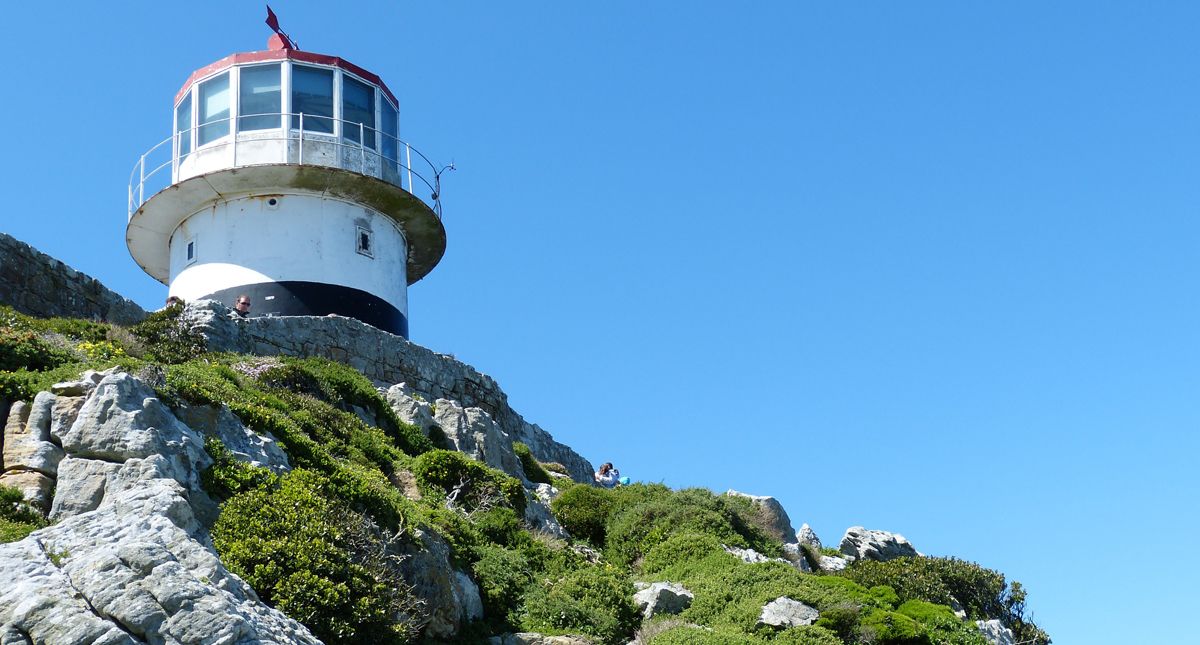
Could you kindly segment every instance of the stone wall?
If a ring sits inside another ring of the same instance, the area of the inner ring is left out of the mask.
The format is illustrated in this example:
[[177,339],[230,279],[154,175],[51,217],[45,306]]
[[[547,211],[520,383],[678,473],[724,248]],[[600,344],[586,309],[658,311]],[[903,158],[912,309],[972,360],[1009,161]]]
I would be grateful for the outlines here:
[[96,279],[84,274],[6,234],[0,233],[0,303],[6,304],[23,313],[41,317],[63,316],[92,319],[124,325],[134,324],[148,315],[139,305],[108,289]]
[[558,442],[545,430],[528,422],[509,405],[506,395],[493,378],[450,356],[439,354],[415,344],[402,337],[382,331],[353,319],[338,316],[316,317],[304,316],[231,319],[228,308],[214,300],[189,303],[183,314],[184,323],[205,334],[209,351],[227,351],[260,355],[319,356],[347,364],[361,371],[381,386],[403,383],[429,401],[440,399],[454,400],[464,407],[478,407],[487,412],[512,439],[527,444],[536,458],[544,462],[556,462],[565,466],[576,481],[592,481],[592,465],[569,447]]

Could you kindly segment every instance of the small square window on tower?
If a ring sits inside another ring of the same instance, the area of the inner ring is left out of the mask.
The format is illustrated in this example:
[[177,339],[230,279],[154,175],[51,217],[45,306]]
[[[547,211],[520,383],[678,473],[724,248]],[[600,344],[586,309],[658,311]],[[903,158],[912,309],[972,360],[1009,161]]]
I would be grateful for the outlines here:
[[196,261],[196,255],[195,240],[193,239],[187,241],[186,246],[186,260],[185,264],[190,265]]
[[356,228],[356,251],[360,254],[372,258],[374,257],[373,233],[369,230],[360,226]]

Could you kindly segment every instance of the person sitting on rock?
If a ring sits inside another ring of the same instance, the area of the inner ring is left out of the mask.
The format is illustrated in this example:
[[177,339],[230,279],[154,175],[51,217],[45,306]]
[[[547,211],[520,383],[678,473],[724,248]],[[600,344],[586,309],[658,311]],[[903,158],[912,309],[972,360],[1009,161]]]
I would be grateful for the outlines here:
[[602,464],[599,471],[594,474],[594,479],[601,487],[608,488],[614,488],[618,485],[620,478],[620,472],[615,468],[611,462],[607,462]]

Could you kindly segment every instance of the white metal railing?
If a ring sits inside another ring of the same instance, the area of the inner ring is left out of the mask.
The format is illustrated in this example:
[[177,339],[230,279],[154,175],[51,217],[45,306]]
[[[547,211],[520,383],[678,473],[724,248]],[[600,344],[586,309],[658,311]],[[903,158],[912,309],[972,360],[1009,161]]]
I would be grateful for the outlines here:
[[[165,188],[184,179],[214,170],[260,165],[315,165],[341,168],[382,179],[420,197],[429,204],[440,219],[442,214],[440,199],[440,174],[452,165],[439,169],[425,155],[402,140],[361,123],[338,120],[330,117],[299,113],[270,113],[230,117],[201,124],[196,128],[177,132],[142,154],[131,172],[128,195],[128,217],[132,217],[148,198]],[[237,120],[253,117],[277,117],[281,127],[265,129],[239,130]],[[200,146],[195,146],[197,131],[220,129],[226,134]],[[422,197],[414,189],[414,181],[428,191],[429,198]],[[304,129],[307,118],[309,127],[318,124],[331,132]],[[413,169],[414,157],[419,169]]]

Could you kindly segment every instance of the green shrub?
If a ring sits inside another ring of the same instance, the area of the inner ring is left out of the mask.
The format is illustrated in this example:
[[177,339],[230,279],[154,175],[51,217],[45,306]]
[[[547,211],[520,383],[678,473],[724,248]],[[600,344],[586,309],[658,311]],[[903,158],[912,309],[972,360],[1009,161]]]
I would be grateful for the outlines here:
[[369,411],[400,450],[414,456],[434,448],[433,443],[415,426],[402,422],[369,380],[354,368],[328,359],[314,357],[304,359],[284,358],[264,371],[257,379],[266,387],[286,389],[298,394],[305,394],[348,412],[357,407]]
[[653,575],[673,567],[686,566],[690,563],[701,563],[710,557],[733,558],[723,550],[718,538],[708,534],[687,531],[677,533],[659,544],[652,547],[645,557],[641,569],[644,574]]
[[608,490],[586,485],[570,486],[551,502],[551,509],[555,517],[567,532],[575,538],[585,540],[598,548],[603,548],[609,515],[616,500],[612,492]]
[[1016,581],[1010,588],[1003,574],[957,558],[906,557],[883,562],[865,560],[856,562],[837,574],[865,585],[885,585],[893,587],[902,601],[919,600],[940,605],[949,605],[953,599],[958,601],[972,620],[998,618],[1006,626],[1013,630],[1019,641],[1027,640],[1040,645],[1050,642],[1048,636],[1024,616],[1025,591]]
[[490,620],[496,629],[503,629],[508,626],[515,626],[520,622],[519,611],[525,591],[534,580],[534,572],[526,555],[520,551],[490,545],[480,548],[479,558],[471,568],[479,585],[484,607],[484,616]]
[[0,370],[9,371],[23,370],[44,371],[75,360],[71,353],[46,341],[37,331],[24,331],[0,327]]
[[530,482],[537,483],[551,483],[551,476],[547,471],[536,459],[527,445],[521,442],[515,442],[512,444],[514,452],[519,459],[526,477]]
[[46,522],[40,513],[26,502],[22,491],[16,488],[0,485],[0,543],[14,542],[22,539],[33,531],[46,526]]
[[179,364],[195,359],[206,351],[206,342],[203,334],[186,326],[179,318],[184,308],[179,303],[148,315],[146,319],[128,329],[135,339],[143,343],[145,356],[153,361],[170,364]]
[[252,466],[236,459],[220,440],[209,436],[205,441],[205,450],[213,458],[213,463],[201,473],[201,482],[206,492],[218,500],[228,499],[236,494],[263,488],[274,487],[277,483],[277,478],[269,469]]
[[757,527],[743,520],[727,497],[715,495],[704,489],[689,489],[667,494],[653,488],[638,492],[642,486],[621,487],[629,490],[618,490],[618,495],[628,499],[636,499],[640,496],[643,501],[622,504],[612,512],[609,519],[605,541],[605,555],[613,564],[628,565],[636,562],[652,547],[677,532],[688,531],[713,535],[724,545],[752,548],[767,556],[779,556],[782,552],[781,545],[768,537]]
[[444,498],[467,512],[482,508],[490,508],[496,504],[505,504],[520,514],[524,513],[526,499],[524,490],[519,480],[475,461],[460,452],[441,450],[432,450],[419,456],[413,461],[412,470],[424,492],[437,497]]
[[330,643],[377,642],[384,643],[404,642],[415,636],[417,604],[399,570],[399,559],[389,556],[388,539],[369,519],[337,502],[334,483],[314,472],[297,469],[280,478],[278,488],[253,490],[235,495],[223,504],[222,513],[212,529],[213,543],[227,568],[247,581],[265,602],[307,625],[319,638]]
[[545,633],[580,633],[593,636],[605,643],[624,643],[629,639],[638,623],[639,617],[632,600],[635,591],[632,585],[619,570],[606,566],[595,566],[575,570],[557,579],[544,580],[532,587],[527,594],[522,625],[527,630]]

